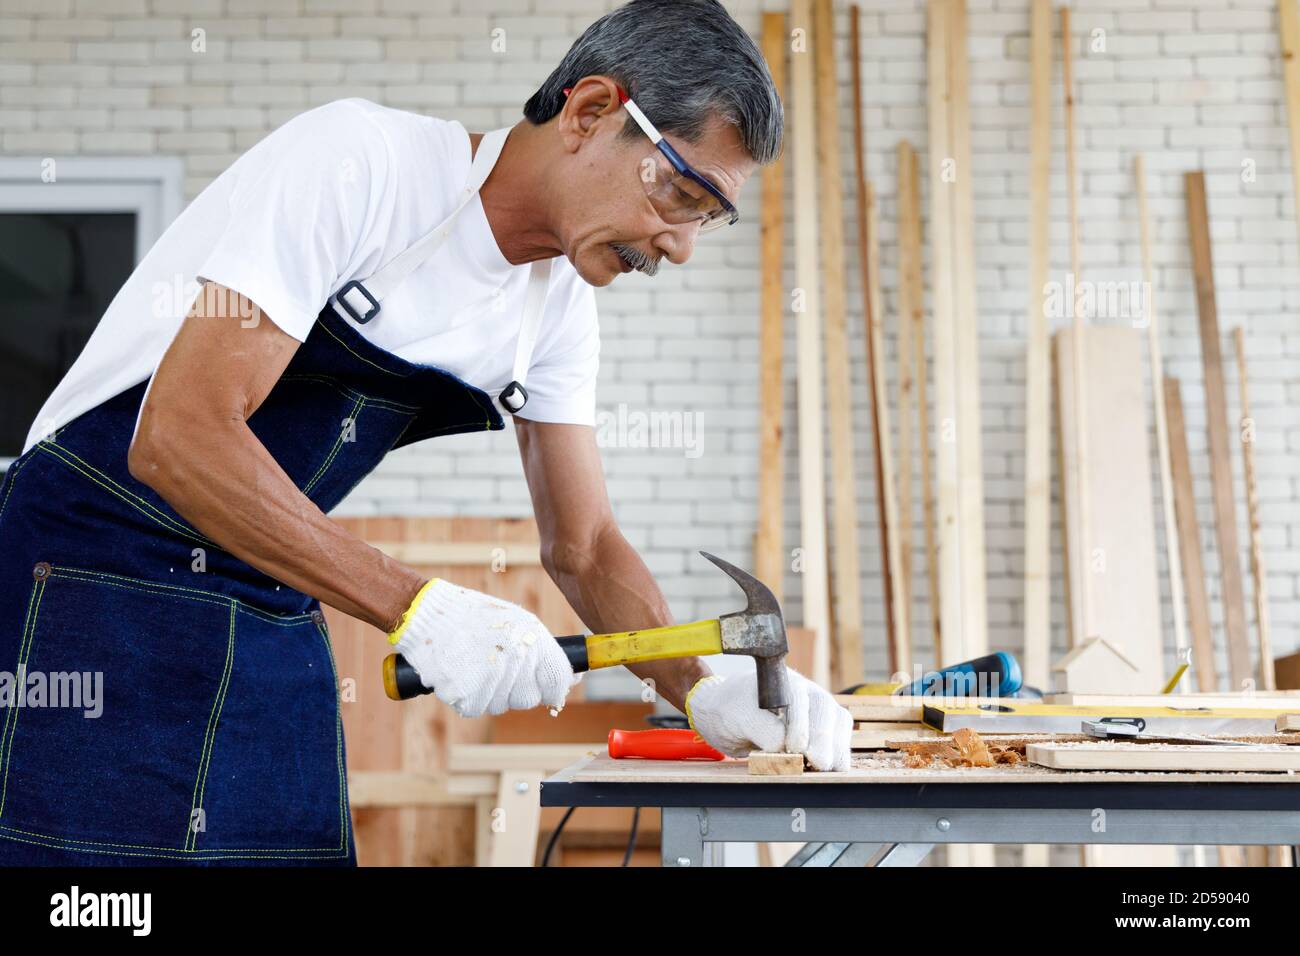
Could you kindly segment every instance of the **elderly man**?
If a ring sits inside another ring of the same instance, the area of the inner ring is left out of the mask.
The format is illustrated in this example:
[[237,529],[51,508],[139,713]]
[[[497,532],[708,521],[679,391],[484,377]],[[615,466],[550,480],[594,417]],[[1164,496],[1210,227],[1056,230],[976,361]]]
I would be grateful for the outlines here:
[[[0,716],[0,862],[354,864],[336,676],[320,603],[380,627],[438,696],[464,717],[562,703],[576,678],[555,640],[529,611],[408,568],[358,539],[325,516],[392,449],[434,436],[500,428],[512,417],[541,535],[544,566],[591,629],[613,631],[672,623],[665,597],[614,522],[593,430],[598,338],[593,290],[634,269],[653,276],[664,259],[684,265],[702,234],[733,224],[741,184],[780,151],[783,109],[758,50],[717,2],[636,0],[593,23],[531,99],[514,127],[473,135],[458,124],[347,99],[300,115],[263,140],[202,192],[157,242],[112,302],[84,352],[52,395],[0,489],[0,654],[24,673],[103,673],[103,716],[9,703]],[[850,719],[825,691],[793,673],[787,722],[757,708],[754,677],[714,677],[699,658],[636,665],[712,745],[733,754],[789,747],[823,770],[848,766]],[[178,310],[161,307],[159,293],[182,280],[196,291]]]

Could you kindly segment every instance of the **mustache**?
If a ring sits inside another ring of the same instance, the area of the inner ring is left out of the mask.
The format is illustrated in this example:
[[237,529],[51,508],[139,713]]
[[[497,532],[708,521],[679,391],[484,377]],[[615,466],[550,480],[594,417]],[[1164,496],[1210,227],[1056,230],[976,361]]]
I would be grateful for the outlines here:
[[632,246],[617,242],[610,244],[620,256],[635,270],[652,277],[656,275],[660,266],[660,260],[652,257]]

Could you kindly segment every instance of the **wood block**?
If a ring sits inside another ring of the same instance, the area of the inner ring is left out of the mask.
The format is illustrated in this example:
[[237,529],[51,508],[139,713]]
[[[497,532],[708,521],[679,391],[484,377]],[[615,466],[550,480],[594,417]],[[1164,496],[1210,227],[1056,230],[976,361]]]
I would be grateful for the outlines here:
[[752,752],[748,758],[748,771],[750,775],[763,776],[776,776],[803,775],[805,762],[803,754]]

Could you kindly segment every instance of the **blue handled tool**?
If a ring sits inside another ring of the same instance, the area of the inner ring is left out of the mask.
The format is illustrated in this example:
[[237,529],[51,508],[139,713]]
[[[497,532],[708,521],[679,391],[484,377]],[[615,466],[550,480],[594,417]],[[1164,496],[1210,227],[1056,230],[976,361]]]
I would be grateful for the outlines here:
[[901,686],[893,692],[898,696],[987,697],[1013,697],[1022,687],[1021,667],[1015,657],[1005,652],[996,652],[982,657],[927,673],[914,682]]

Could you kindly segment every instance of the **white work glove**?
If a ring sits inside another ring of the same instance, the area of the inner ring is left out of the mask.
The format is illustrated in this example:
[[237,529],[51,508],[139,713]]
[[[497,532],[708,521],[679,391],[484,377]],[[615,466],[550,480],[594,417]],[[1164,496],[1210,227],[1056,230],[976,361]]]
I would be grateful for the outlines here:
[[463,717],[501,714],[509,709],[527,709],[543,704],[557,710],[563,707],[567,693],[580,680],[557,641],[534,614],[510,602],[435,578],[424,584],[389,639],[397,651],[414,667],[425,687],[432,687],[435,695]]
[[789,687],[788,726],[776,715],[757,706],[757,672],[725,677],[714,675],[701,679],[687,696],[685,707],[691,727],[715,748],[733,757],[746,757],[752,751],[802,753],[815,771],[847,771],[850,766],[852,719],[850,712],[836,702],[830,693],[793,670],[787,669]]

